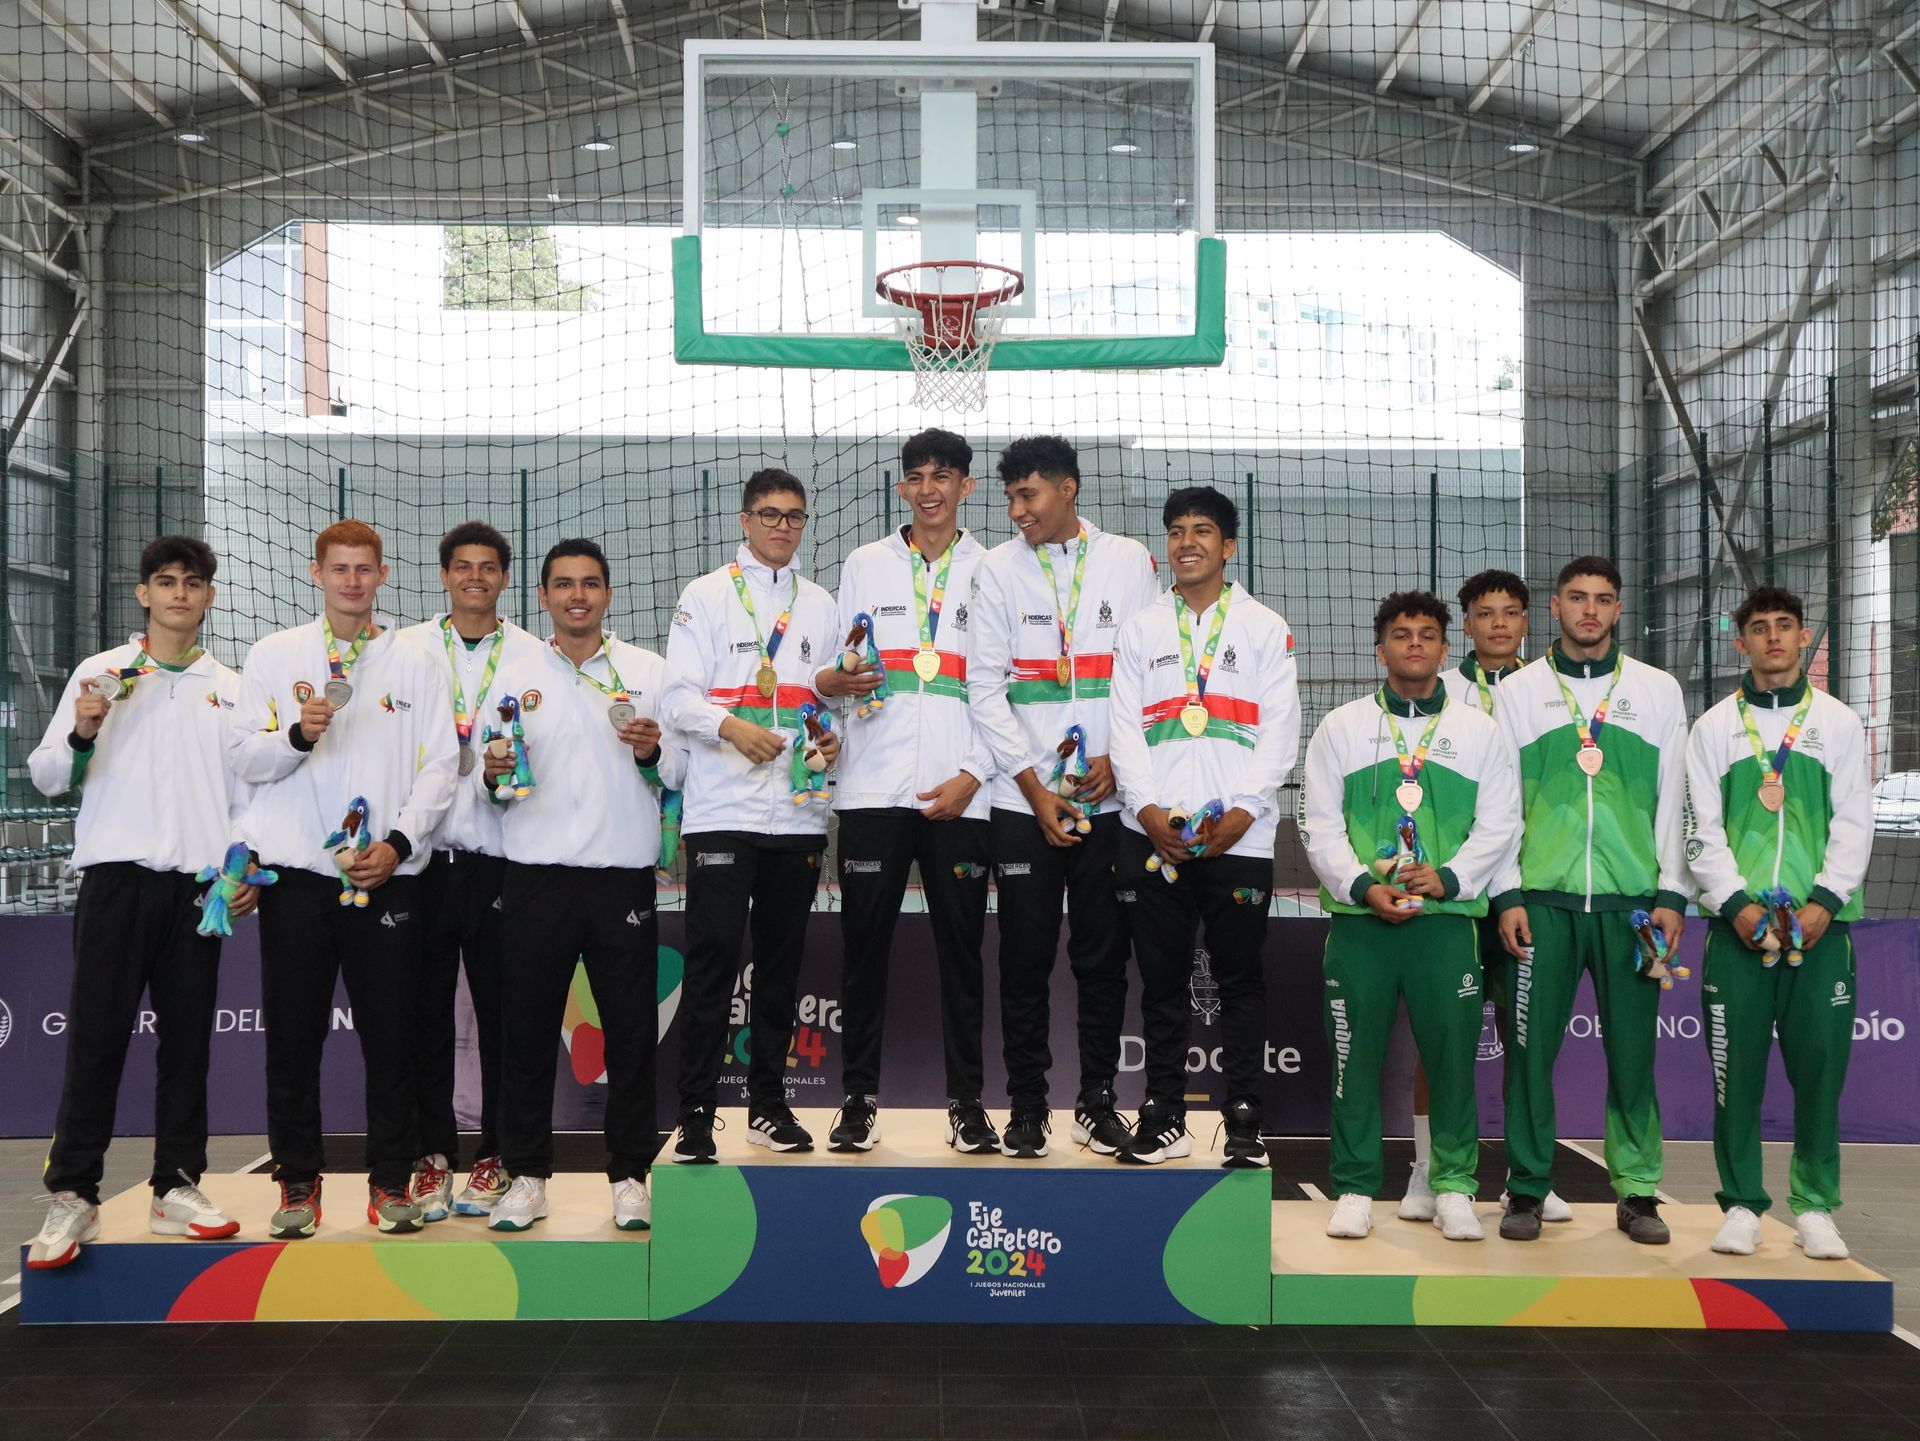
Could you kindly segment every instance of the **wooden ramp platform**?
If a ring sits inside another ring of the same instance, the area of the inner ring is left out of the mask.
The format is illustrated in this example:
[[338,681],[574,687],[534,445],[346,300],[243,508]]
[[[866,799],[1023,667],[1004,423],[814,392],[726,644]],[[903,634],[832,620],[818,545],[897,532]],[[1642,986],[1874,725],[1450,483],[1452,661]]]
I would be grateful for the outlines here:
[[1809,1261],[1794,1247],[1791,1226],[1763,1217],[1763,1244],[1753,1257],[1718,1256],[1709,1246],[1722,1218],[1716,1206],[1662,1206],[1674,1239],[1665,1247],[1637,1245],[1616,1229],[1612,1205],[1574,1204],[1572,1222],[1545,1226],[1538,1242],[1503,1242],[1497,1237],[1498,1204],[1476,1205],[1489,1239],[1478,1243],[1448,1242],[1432,1224],[1397,1220],[1393,1201],[1376,1201],[1374,1232],[1362,1242],[1327,1237],[1330,1202],[1274,1201],[1272,1211],[1273,1314],[1275,1324],[1473,1325],[1890,1331],[1893,1319],[1892,1281],[1856,1261]]

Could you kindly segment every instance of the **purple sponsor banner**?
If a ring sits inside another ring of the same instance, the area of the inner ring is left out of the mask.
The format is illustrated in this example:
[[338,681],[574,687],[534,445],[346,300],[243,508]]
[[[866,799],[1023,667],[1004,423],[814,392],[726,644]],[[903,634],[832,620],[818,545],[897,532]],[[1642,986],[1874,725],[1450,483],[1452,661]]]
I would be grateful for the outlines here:
[[[1920,923],[1903,920],[1855,924],[1859,1003],[1849,1080],[1842,1102],[1842,1138],[1851,1141],[1920,1143],[1920,1034]],[[53,1127],[65,1054],[63,1032],[71,965],[69,916],[0,919],[0,1136],[45,1136]],[[1331,1085],[1322,1022],[1320,958],[1327,930],[1324,919],[1279,919],[1269,928],[1265,1115],[1268,1130],[1283,1134],[1325,1135]],[[884,1105],[935,1108],[945,1103],[934,952],[928,919],[910,914],[900,919],[889,996],[882,1085]],[[264,1019],[261,1015],[257,923],[246,920],[225,948],[209,1090],[211,1129],[222,1134],[264,1132]],[[794,1105],[826,1108],[839,1102],[842,1031],[839,916],[817,912],[810,920],[788,1083]],[[1663,995],[1656,1052],[1665,1134],[1674,1140],[1711,1136],[1711,1075],[1700,1019],[1699,967],[1705,928],[1695,920],[1682,943],[1696,976]],[[1583,982],[1560,1058],[1556,1081],[1561,1135],[1597,1137],[1603,1129],[1605,1066],[1590,987]],[[357,1131],[363,1128],[362,1077],[345,992],[337,995],[323,1071],[323,1109],[328,1130]],[[676,1107],[681,912],[662,911],[660,1116],[669,1125]],[[1197,1107],[1220,1099],[1218,998],[1203,963],[1195,965],[1188,1092]],[[1051,1012],[1053,1105],[1068,1109],[1077,1088],[1073,982],[1063,953],[1054,971]],[[117,1128],[124,1135],[150,1135],[155,1041],[148,1017],[131,1039]],[[573,1029],[560,1036],[554,1118],[563,1129],[596,1129],[603,1113],[604,1086],[576,1076]],[[1382,1079],[1387,1133],[1406,1135],[1413,1051],[1402,1019]],[[1004,1107],[993,917],[988,918],[985,1100],[996,1112]],[[1490,1022],[1481,1037],[1480,1096],[1484,1135],[1501,1134],[1501,1052]],[[1120,1104],[1130,1110],[1140,1101],[1143,1061],[1135,977],[1121,1044]],[[471,1126],[478,1101],[472,1022],[463,989],[460,999],[458,1101],[463,1123]],[[1776,1049],[1764,1114],[1765,1135],[1783,1139],[1791,1134],[1791,1099]],[[736,988],[728,1031],[730,1055],[751,1051],[751,970]],[[723,1067],[721,1104],[743,1101],[744,1066],[736,1061]],[[595,1069],[592,1047],[585,1046],[579,1071]]]

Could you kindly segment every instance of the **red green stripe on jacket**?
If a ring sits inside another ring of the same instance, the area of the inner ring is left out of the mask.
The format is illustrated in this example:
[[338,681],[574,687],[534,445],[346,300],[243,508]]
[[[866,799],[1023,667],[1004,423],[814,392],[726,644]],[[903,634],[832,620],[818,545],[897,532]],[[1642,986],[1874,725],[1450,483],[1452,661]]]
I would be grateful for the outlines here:
[[787,724],[793,724],[793,713],[804,703],[820,704],[819,696],[809,687],[801,685],[779,684],[771,704],[756,685],[751,683],[743,686],[710,688],[708,698],[711,703],[726,708],[742,719],[769,729],[780,729],[780,721],[775,717],[773,706],[777,706]]
[[896,692],[909,693],[917,692],[966,702],[969,697],[967,682],[967,660],[965,656],[936,651],[940,661],[940,672],[931,682],[922,682],[913,665],[914,657],[919,653],[916,648],[881,649],[880,656],[891,686]]
[[1256,743],[1260,714],[1259,702],[1226,695],[1208,694],[1200,700],[1208,715],[1208,724],[1200,737],[1191,736],[1179,718],[1187,703],[1184,695],[1153,702],[1142,707],[1142,727],[1149,746],[1156,746],[1164,742],[1207,738],[1231,741],[1252,750]]
[[1114,659],[1110,653],[1090,653],[1072,656],[1073,690],[1057,682],[1059,656],[1013,659],[1007,694],[1011,704],[1037,704],[1064,703],[1071,698],[1103,700],[1109,693]]

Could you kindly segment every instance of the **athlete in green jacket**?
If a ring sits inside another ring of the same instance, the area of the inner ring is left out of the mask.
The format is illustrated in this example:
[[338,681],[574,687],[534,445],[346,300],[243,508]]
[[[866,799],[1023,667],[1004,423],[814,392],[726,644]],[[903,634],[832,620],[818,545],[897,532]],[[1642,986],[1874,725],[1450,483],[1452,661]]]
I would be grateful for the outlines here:
[[1333,1061],[1332,1172],[1338,1199],[1327,1229],[1335,1237],[1363,1239],[1372,1226],[1372,1200],[1382,1185],[1381,1070],[1398,1006],[1403,997],[1430,1088],[1432,1221],[1450,1240],[1480,1240],[1483,1229],[1472,1208],[1478,1148],[1474,1071],[1484,1006],[1475,919],[1485,913],[1489,883],[1509,861],[1517,836],[1518,793],[1512,752],[1499,727],[1475,708],[1451,701],[1437,677],[1446,655],[1447,606],[1428,591],[1386,596],[1375,616],[1376,653],[1386,672],[1384,687],[1333,710],[1317,729],[1307,755],[1304,841],[1331,918],[1324,959],[1326,1030]]
[[1608,1071],[1604,1149],[1620,1228],[1638,1243],[1663,1244],[1671,1239],[1654,1200],[1664,1158],[1653,1067],[1659,985],[1637,970],[1631,911],[1646,908],[1672,945],[1680,938],[1688,884],[1683,855],[1686,714],[1680,688],[1668,674],[1623,655],[1614,636],[1621,609],[1621,575],[1609,559],[1586,555],[1562,567],[1550,607],[1561,631],[1548,653],[1500,685],[1496,717],[1518,753],[1523,799],[1523,835],[1517,862],[1496,885],[1493,901],[1513,970],[1510,978],[1512,1049],[1506,1096],[1509,1204],[1499,1230],[1506,1240],[1537,1239],[1557,1140],[1553,1072],[1583,969],[1592,975]]
[[1849,1061],[1856,997],[1849,923],[1857,918],[1874,829],[1863,723],[1848,705],[1811,687],[1801,667],[1808,641],[1800,598],[1781,587],[1754,588],[1734,614],[1736,647],[1752,666],[1737,692],[1712,707],[1693,728],[1687,750],[1689,804],[1686,854],[1710,920],[1701,995],[1714,1078],[1714,1146],[1724,1220],[1712,1249],[1729,1254],[1752,1255],[1770,1199],[1762,1183],[1761,1106],[1775,1029],[1794,1098],[1794,1142],[1789,1184],[1796,1242],[1811,1259],[1844,1259],[1849,1253],[1830,1216],[1840,1205],[1838,1107]]

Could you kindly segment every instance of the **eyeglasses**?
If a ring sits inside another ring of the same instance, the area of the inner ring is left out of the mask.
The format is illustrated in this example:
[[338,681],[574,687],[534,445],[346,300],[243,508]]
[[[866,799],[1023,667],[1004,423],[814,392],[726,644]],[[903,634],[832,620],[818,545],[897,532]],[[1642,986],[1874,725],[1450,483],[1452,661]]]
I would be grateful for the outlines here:
[[803,528],[809,518],[806,511],[784,511],[772,508],[762,508],[748,513],[758,520],[767,529],[788,528],[797,530]]

